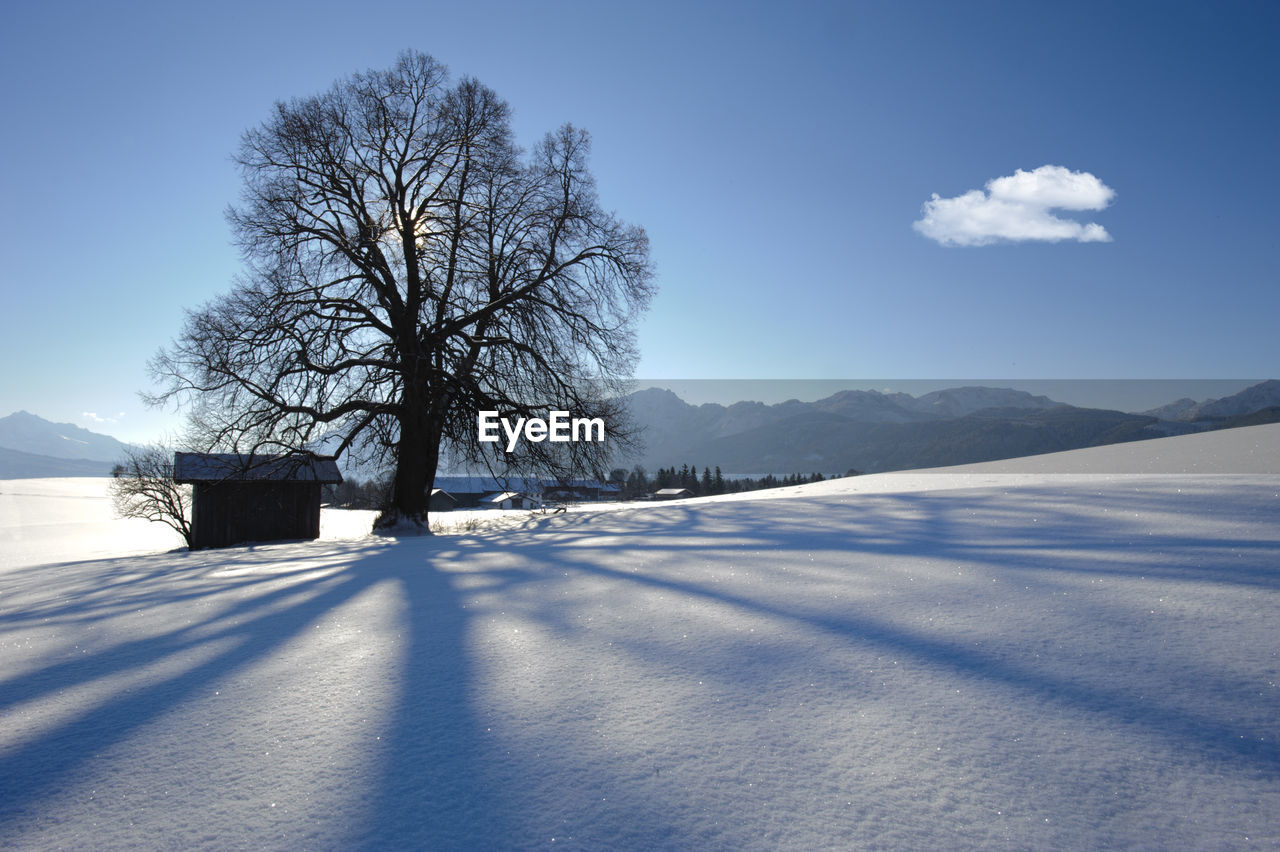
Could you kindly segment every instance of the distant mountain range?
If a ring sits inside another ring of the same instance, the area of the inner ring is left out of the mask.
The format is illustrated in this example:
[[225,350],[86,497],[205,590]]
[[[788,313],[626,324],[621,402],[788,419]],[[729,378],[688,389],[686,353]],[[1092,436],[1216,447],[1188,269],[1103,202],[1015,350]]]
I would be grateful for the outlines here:
[[114,464],[123,458],[129,446],[114,438],[96,433],[72,424],[50,422],[24,410],[0,419],[0,479],[83,476],[108,476]]
[[[1280,381],[1268,380],[1225,398],[1198,402],[1186,398],[1139,414],[1076,407],[1014,389],[960,386],[914,397],[908,394],[847,390],[814,402],[789,401],[772,405],[756,402],[690,405],[668,390],[649,388],[628,396],[633,417],[643,429],[644,451],[624,461],[627,466],[638,463],[649,469],[685,464],[720,468],[727,474],[880,472],[996,460],[1170,435],[1280,421]],[[0,479],[73,476],[106,476],[130,447],[122,442],[68,423],[56,424],[24,411],[0,419]]]
[[1267,381],[1227,398],[1199,403],[1186,399],[1150,412],[1134,413],[1075,407],[1017,390],[983,387],[958,387],[914,397],[903,393],[886,394],[873,391],[843,391],[810,404],[793,400],[770,406],[756,402],[691,406],[669,391],[650,387],[629,396],[632,415],[644,431],[644,450],[627,464],[639,463],[650,470],[673,465],[720,466],[725,474],[877,472],[979,462],[1280,420],[1280,381]]
[[1201,422],[1206,423],[1244,416],[1280,406],[1280,380],[1269,380],[1250,387],[1232,396],[1199,402],[1186,398],[1142,413],[1168,421],[1187,423]]

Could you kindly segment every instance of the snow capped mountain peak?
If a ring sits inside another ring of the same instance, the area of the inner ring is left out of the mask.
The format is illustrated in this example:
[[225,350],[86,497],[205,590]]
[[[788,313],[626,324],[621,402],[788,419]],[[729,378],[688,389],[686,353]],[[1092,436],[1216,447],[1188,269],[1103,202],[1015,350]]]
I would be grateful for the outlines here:
[[1267,380],[1251,386],[1230,396],[1197,402],[1188,397],[1143,413],[1165,420],[1186,422],[1219,419],[1255,413],[1264,409],[1280,406],[1280,380]]
[[129,446],[112,437],[99,434],[69,423],[54,423],[24,410],[0,419],[0,453],[3,457],[0,473],[8,477],[95,475],[107,473],[110,465],[121,460]]
[[913,401],[916,409],[946,417],[960,417],[987,408],[1007,408],[1043,410],[1061,405],[1045,396],[1038,396],[1022,391],[1006,388],[996,388],[981,386],[965,386],[926,393]]

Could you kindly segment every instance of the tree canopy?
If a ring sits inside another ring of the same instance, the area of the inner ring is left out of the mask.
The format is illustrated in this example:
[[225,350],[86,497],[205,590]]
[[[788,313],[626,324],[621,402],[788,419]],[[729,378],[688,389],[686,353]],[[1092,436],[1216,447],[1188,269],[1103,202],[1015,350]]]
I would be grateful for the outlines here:
[[[244,134],[237,159],[244,180],[243,198],[227,215],[246,265],[229,293],[190,313],[180,336],[151,363],[162,388],[152,399],[185,403],[204,448],[253,453],[306,450],[393,465],[393,509],[384,520],[426,522],[427,498],[441,455],[511,471],[539,468],[553,473],[606,470],[609,452],[628,432],[612,402],[635,359],[633,325],[654,292],[646,233],[602,208],[588,164],[589,136],[567,123],[524,152],[514,141],[508,104],[473,78],[450,83],[445,67],[422,53],[406,53],[388,70],[354,74],[321,95],[277,103],[270,119]],[[522,443],[516,450],[477,441],[476,415],[491,409],[508,418],[543,416],[551,409],[608,420],[608,442]]]

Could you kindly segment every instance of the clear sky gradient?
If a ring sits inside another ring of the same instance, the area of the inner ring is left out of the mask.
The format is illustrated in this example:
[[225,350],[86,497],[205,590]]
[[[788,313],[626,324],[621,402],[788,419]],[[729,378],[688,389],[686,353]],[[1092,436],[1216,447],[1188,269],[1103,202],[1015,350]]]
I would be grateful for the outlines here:
[[[591,3],[567,2],[36,3],[8,3],[0,36],[0,287],[0,416],[20,408],[134,441],[154,437],[165,419],[140,404],[147,358],[179,331],[184,313],[226,290],[240,266],[222,212],[238,198],[239,178],[230,158],[243,131],[265,119],[274,101],[316,93],[352,71],[389,66],[402,49],[419,49],[488,84],[511,103],[520,140],[528,145],[567,120],[593,133],[593,165],[604,204],[649,231],[661,290],[640,328],[641,376],[731,379],[949,378],[1264,378],[1280,376],[1280,170],[1280,2],[1098,2]],[[938,241],[917,224],[936,193],[938,217],[983,216],[1003,227],[1066,220],[1058,229],[1107,239]],[[1023,177],[1046,165],[1091,178],[1092,207],[1026,199]]]

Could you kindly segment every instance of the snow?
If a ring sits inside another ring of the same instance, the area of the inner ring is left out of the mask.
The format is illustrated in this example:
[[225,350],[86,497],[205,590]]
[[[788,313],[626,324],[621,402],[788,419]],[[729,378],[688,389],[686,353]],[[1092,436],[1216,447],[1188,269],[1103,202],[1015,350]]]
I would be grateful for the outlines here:
[[[1276,848],[1280,837],[1280,486],[1278,426],[1125,445],[1126,466],[1157,472],[1116,473],[1112,447],[1039,462],[1053,471],[1016,470],[1033,462],[851,478],[734,499],[586,508],[558,515],[481,512],[437,536],[365,536],[369,513],[325,512],[322,540],[186,553],[156,528],[102,515],[104,480],[0,481],[0,846],[19,848],[492,848],[648,849],[1047,848]],[[1160,472],[1229,469],[1242,452],[1257,462],[1251,474]]]
[[151,553],[185,546],[181,536],[167,527],[142,520],[124,520],[116,518],[107,491],[109,480],[104,477],[0,480],[0,572],[7,567]]

